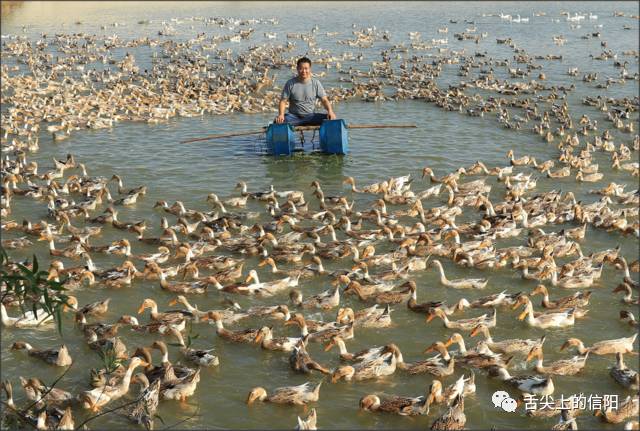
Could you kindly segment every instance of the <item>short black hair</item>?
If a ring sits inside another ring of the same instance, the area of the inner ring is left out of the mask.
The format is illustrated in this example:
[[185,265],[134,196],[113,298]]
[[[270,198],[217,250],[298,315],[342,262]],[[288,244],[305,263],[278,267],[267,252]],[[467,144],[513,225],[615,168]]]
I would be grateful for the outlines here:
[[305,56],[297,60],[296,67],[298,68],[303,63],[308,63],[311,68],[312,63],[310,59],[309,58]]

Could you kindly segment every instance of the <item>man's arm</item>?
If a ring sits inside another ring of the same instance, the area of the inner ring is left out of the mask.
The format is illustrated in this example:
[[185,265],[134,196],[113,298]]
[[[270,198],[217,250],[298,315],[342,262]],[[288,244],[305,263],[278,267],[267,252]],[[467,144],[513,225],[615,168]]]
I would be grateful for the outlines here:
[[280,124],[284,123],[285,119],[285,111],[287,104],[287,100],[283,99],[281,99],[279,103],[278,111],[278,115],[276,118],[275,122],[279,124]]
[[321,102],[324,108],[326,109],[328,117],[329,120],[333,120],[337,117],[336,116],[332,109],[331,103],[328,98],[329,97],[325,96],[321,98]]

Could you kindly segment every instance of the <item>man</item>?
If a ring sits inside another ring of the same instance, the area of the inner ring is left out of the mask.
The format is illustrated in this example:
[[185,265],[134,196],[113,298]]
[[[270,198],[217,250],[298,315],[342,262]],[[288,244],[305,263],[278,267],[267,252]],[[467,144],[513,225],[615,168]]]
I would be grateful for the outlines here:
[[[279,105],[279,110],[278,115],[274,121],[279,124],[287,123],[293,126],[306,125],[320,125],[324,119],[328,119],[332,120],[336,118],[328,98],[320,81],[312,77],[311,64],[311,60],[306,57],[302,57],[297,62],[297,68],[298,76],[291,79],[284,85]],[[314,111],[315,103],[316,99],[320,99],[322,104],[326,110],[328,114],[316,113]],[[285,109],[288,101],[289,103],[289,112],[285,114]]]

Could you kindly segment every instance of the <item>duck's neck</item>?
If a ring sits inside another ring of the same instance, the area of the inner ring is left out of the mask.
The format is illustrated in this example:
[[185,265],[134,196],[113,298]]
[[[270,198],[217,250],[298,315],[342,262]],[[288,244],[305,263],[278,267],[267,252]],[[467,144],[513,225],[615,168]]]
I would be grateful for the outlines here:
[[128,367],[122,380],[119,386],[119,392],[123,393],[123,394],[128,392],[132,375],[135,368],[133,364]]
[[459,350],[462,355],[467,355],[468,352],[466,348],[466,345],[463,339],[461,338],[457,341],[458,347],[459,345]]
[[1,320],[4,326],[10,326],[11,324],[11,320],[8,315],[5,308],[4,304],[0,303],[0,314]]
[[543,358],[539,356],[538,356],[535,363],[535,370],[540,373],[544,373],[545,371],[543,364]]
[[434,263],[439,271],[441,282],[445,283],[449,281],[447,279],[446,277],[442,266],[440,262],[436,261],[434,261]]
[[222,319],[220,319],[215,321],[217,331],[220,332],[225,330],[224,326],[223,325]]
[[301,336],[304,337],[308,335],[309,333],[307,324],[304,321],[300,323],[301,332]]
[[340,355],[343,356],[350,355],[350,354],[347,349],[346,346],[345,342],[341,339],[340,339],[336,341],[336,343],[339,349]]

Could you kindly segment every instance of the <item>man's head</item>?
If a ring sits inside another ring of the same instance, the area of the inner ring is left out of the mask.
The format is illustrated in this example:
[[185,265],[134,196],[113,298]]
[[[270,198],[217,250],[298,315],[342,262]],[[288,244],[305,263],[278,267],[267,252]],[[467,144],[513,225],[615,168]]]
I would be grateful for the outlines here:
[[308,57],[303,57],[297,60],[297,67],[298,77],[302,80],[306,80],[310,78],[311,78],[311,61]]

